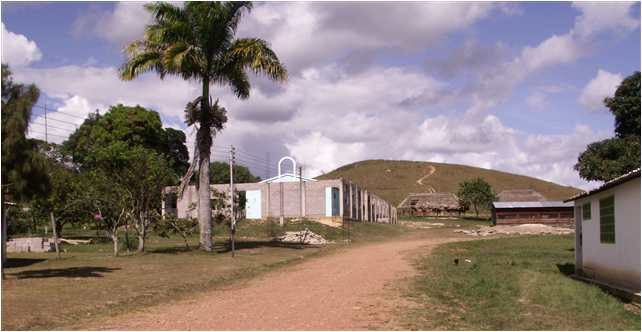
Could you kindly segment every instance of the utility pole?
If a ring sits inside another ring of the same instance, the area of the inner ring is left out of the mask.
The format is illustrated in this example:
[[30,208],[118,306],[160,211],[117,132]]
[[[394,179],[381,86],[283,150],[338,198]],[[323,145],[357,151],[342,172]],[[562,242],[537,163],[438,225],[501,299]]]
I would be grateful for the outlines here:
[[299,180],[300,204],[300,217],[303,218],[304,216],[304,212],[305,208],[303,204],[304,204],[304,198],[303,185],[302,170],[302,166],[299,166],[299,171],[298,169],[299,175]]
[[229,164],[230,170],[230,208],[231,228],[231,232],[230,236],[232,253],[233,258],[235,255],[235,229],[236,219],[234,205],[234,198],[235,194],[234,189],[234,174],[235,152],[235,148],[231,145],[230,154]]
[[270,153],[268,152],[266,152],[265,173],[265,179],[269,179],[270,177]]
[[45,141],[47,144],[48,146],[48,133],[47,116],[47,101],[45,96],[44,107],[44,113],[45,131]]

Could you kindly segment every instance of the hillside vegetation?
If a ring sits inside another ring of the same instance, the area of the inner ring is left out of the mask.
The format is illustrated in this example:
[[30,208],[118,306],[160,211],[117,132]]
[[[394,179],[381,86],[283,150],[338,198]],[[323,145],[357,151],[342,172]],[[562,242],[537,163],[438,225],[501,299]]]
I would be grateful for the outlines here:
[[[539,192],[549,200],[563,200],[579,192],[577,188],[560,185],[531,177],[475,167],[461,165],[440,163],[411,161],[373,160],[366,160],[343,166],[331,172],[321,175],[317,179],[334,179],[340,177],[351,180],[361,186],[370,190],[393,204],[398,205],[409,193],[432,192],[430,191],[456,193],[460,182],[482,176],[497,193],[505,189],[533,189]],[[434,169],[434,173],[426,177]],[[423,178],[421,184],[417,181]]]

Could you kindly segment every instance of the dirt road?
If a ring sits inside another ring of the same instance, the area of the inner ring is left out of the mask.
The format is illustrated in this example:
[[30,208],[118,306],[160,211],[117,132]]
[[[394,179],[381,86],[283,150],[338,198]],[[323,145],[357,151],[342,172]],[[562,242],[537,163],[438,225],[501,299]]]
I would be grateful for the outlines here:
[[139,312],[132,312],[121,316],[104,319],[82,329],[136,330],[354,330],[370,328],[383,329],[394,328],[394,309],[402,304],[398,286],[403,284],[403,279],[414,274],[408,253],[420,250],[428,250],[438,244],[458,240],[461,236],[452,235],[447,237],[433,235],[427,238],[406,238],[381,243],[357,246],[328,255],[317,257],[293,266],[274,271],[254,279],[222,289],[212,290],[193,298],[155,306]]

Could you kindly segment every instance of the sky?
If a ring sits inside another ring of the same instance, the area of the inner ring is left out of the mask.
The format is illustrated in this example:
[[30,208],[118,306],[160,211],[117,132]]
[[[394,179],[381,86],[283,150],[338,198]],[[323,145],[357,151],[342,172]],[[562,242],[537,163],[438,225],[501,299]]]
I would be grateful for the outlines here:
[[[229,122],[214,140],[213,158],[224,160],[230,144],[238,149],[238,159],[260,176],[274,175],[277,159],[288,154],[304,166],[305,176],[315,176],[352,162],[367,159],[415,160],[463,164],[506,171],[587,189],[597,186],[581,179],[573,168],[579,154],[592,142],[613,136],[614,118],[601,101],[612,95],[622,79],[640,69],[640,3],[499,2],[413,3],[361,2],[357,3],[271,2],[255,4],[252,11],[244,14],[236,36],[265,38],[289,71],[288,82],[279,83],[253,75],[250,99],[238,100],[228,86],[213,85],[211,93],[228,111]],[[193,151],[195,131],[183,123],[184,106],[200,94],[200,83],[173,77],[160,78],[151,72],[131,81],[120,81],[116,72],[124,60],[123,47],[141,36],[151,17],[140,2],[102,2],[22,3],[2,1],[2,62],[9,64],[16,81],[36,84],[42,92],[30,129],[30,137],[44,138],[44,106],[48,107],[48,139],[60,143],[93,111],[105,112],[115,104],[142,105],[159,112],[165,126],[185,130],[189,150]]]

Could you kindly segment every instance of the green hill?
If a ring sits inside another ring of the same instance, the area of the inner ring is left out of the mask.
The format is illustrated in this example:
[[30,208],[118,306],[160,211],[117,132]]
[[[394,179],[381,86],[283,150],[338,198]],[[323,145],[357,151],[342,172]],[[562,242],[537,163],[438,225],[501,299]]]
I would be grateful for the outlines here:
[[[429,192],[433,190],[437,192],[449,192],[456,193],[460,182],[478,177],[484,178],[493,188],[496,194],[505,189],[534,189],[540,193],[549,200],[560,200],[570,197],[582,190],[572,187],[564,186],[535,178],[482,168],[461,165],[429,162],[381,160],[366,160],[343,166],[333,171],[317,177],[317,179],[331,179],[342,178],[351,180],[359,185],[372,191],[391,203],[397,205],[405,198],[408,193]],[[423,178],[420,185],[417,181]]]

